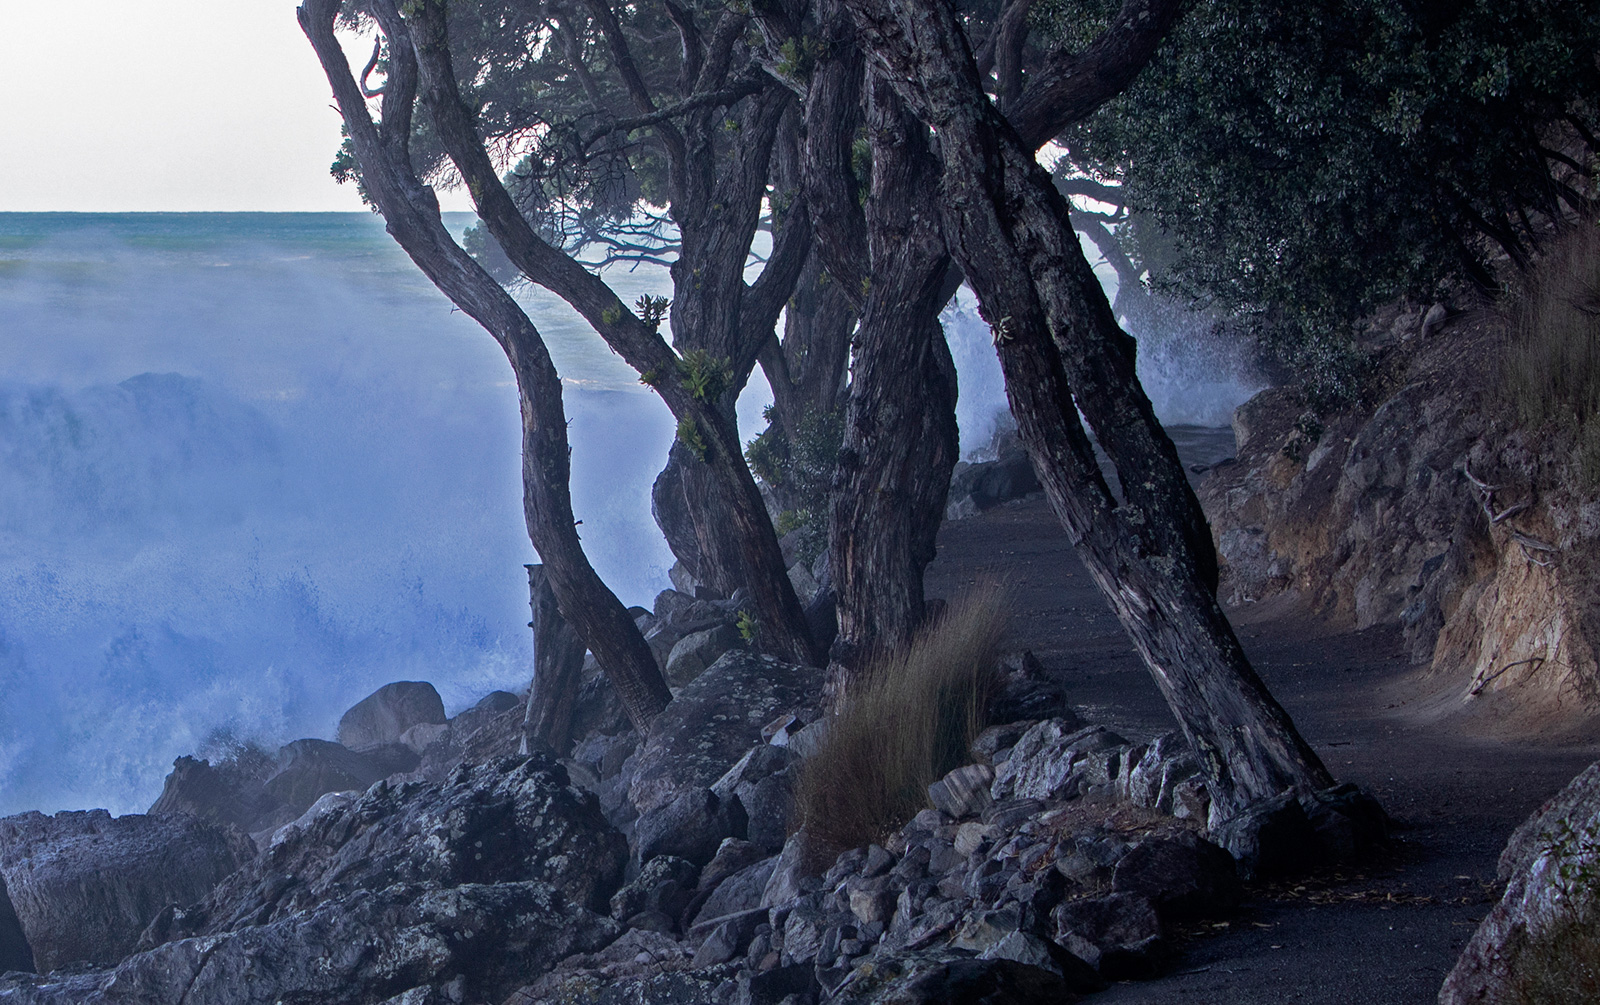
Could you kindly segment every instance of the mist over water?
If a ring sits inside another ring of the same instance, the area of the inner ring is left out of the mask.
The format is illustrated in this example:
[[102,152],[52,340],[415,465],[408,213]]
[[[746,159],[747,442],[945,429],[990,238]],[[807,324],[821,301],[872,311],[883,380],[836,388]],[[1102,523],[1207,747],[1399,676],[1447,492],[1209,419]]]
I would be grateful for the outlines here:
[[[522,521],[517,397],[508,365],[490,337],[428,284],[372,217],[358,214],[0,214],[0,694],[0,813],[104,806],[118,813],[143,811],[155,797],[174,757],[237,738],[272,746],[300,736],[332,736],[339,713],[380,684],[401,678],[433,681],[452,713],[494,688],[525,688],[531,659],[524,563],[536,561]],[[649,487],[670,446],[674,426],[664,406],[570,309],[542,290],[519,291],[563,375],[572,451],[574,508],[591,562],[626,603],[646,604],[666,583],[671,556],[649,516]],[[943,316],[960,373],[963,454],[987,444],[1006,401],[988,332],[966,291]],[[1220,422],[1243,395],[1225,380],[1195,396],[1193,363],[1181,363],[1146,383],[1164,419]],[[672,293],[663,269],[607,272],[623,297]],[[753,437],[770,393],[758,370],[739,405],[742,433]],[[458,233],[472,218],[460,213],[447,221]]]

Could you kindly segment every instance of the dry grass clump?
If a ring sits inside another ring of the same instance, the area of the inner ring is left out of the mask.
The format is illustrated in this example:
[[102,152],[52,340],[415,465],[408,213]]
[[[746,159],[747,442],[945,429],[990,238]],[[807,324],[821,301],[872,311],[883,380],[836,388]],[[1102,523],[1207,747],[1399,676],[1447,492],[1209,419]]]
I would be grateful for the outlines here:
[[817,751],[804,765],[797,786],[796,824],[805,827],[814,852],[824,856],[884,838],[928,805],[927,787],[952,769],[970,761],[970,743],[985,726],[985,710],[997,680],[997,664],[1005,626],[1000,591],[984,588],[953,604],[904,651],[874,660],[841,702]]
[[1580,482],[1586,488],[1600,487],[1600,225],[1586,221],[1569,229],[1542,262],[1514,307],[1514,341],[1507,358],[1506,387],[1523,423],[1533,429],[1570,430],[1576,434],[1574,462]]

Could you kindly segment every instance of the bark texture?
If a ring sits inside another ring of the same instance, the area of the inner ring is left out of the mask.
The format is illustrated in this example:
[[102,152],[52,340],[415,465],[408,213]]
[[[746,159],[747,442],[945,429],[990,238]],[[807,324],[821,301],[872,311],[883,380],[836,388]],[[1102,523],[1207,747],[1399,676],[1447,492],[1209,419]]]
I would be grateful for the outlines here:
[[[588,642],[615,687],[633,725],[642,732],[672,698],[650,650],[626,609],[591,568],[578,540],[569,491],[569,451],[560,380],[538,330],[506,291],[453,240],[441,221],[436,197],[416,176],[408,156],[412,108],[418,85],[417,65],[408,46],[390,44],[391,69],[383,97],[381,124],[374,122],[333,29],[338,0],[310,0],[298,9],[298,18],[326,74],[360,162],[365,189],[384,216],[388,232],[438,288],[494,337],[512,365],[519,391],[523,437],[524,514],[532,543],[542,560],[562,612]],[[391,5],[377,4],[381,28],[392,42],[405,37],[405,27]]]
[[573,741],[572,724],[575,705],[582,684],[581,676],[586,646],[580,635],[562,616],[551,580],[542,565],[528,565],[531,619],[534,642],[534,670],[524,720],[525,754],[542,745],[561,757],[567,756]]
[[839,631],[831,656],[848,676],[876,651],[894,651],[907,646],[924,616],[923,572],[931,561],[958,450],[955,370],[937,315],[952,293],[944,284],[949,261],[936,213],[924,195],[937,187],[938,171],[927,145],[926,128],[908,113],[891,87],[875,75],[870,82],[867,129],[873,160],[872,187],[865,214],[869,259],[868,290],[856,339],[846,428],[832,495],[830,561],[836,593]]
[[[966,273],[992,328],[1018,429],[1053,508],[1155,678],[1203,767],[1217,821],[1287,789],[1312,790],[1331,785],[1331,777],[1249,665],[1215,597],[1217,562],[1203,515],[1172,448],[1134,374],[1134,341],[1120,330],[1070,226],[1070,208],[1033,157],[1033,149],[986,96],[956,14],[945,0],[846,1],[870,51],[909,104],[940,138],[943,228],[951,253]],[[1117,469],[1124,498],[1114,498],[1094,462],[1080,409]]]

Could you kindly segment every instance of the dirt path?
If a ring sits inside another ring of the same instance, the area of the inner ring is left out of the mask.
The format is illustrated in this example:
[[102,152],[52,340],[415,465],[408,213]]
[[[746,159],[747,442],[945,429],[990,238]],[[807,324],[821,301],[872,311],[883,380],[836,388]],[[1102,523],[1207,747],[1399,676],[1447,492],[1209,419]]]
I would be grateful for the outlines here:
[[[1228,925],[1180,934],[1181,955],[1167,976],[1152,981],[1123,983],[1092,999],[1098,1003],[1178,1003],[1193,1005],[1301,1002],[1335,1005],[1412,1005],[1433,1001],[1443,978],[1499,891],[1493,885],[1496,858],[1513,827],[1600,754],[1600,746],[1561,747],[1481,741],[1453,734],[1448,727],[1410,721],[1401,694],[1410,672],[1395,630],[1338,633],[1294,615],[1241,610],[1234,620],[1257,669],[1337,778],[1358,783],[1379,798],[1398,824],[1393,851],[1362,869],[1315,878],[1297,887],[1255,887]],[[1012,636],[1059,676],[1072,705],[1087,719],[1105,723],[1135,738],[1175,728],[1157,690],[1041,499],[1032,497],[944,527],[928,581],[931,595],[948,597],[986,573],[1008,585],[1014,608]]]

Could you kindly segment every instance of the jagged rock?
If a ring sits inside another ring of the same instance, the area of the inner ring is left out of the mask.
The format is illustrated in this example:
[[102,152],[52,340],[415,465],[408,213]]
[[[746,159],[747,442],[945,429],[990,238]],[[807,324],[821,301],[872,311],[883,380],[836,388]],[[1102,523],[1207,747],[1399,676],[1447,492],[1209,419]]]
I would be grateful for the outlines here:
[[1323,861],[1324,857],[1316,832],[1301,805],[1292,792],[1259,802],[1211,828],[1211,838],[1235,858],[1239,877],[1246,879],[1296,875],[1310,870]]
[[464,710],[448,720],[453,732],[465,738],[482,728],[498,717],[512,710],[525,710],[525,701],[514,694],[501,690],[495,690],[486,695],[470,708]]
[[1048,940],[1027,932],[1016,931],[1010,933],[979,955],[979,959],[1004,959],[1049,970],[1060,975],[1073,990],[1084,993],[1090,993],[1104,989],[1108,984],[1091,966],[1063,948]]
[[278,769],[274,759],[255,746],[242,746],[213,766],[209,761],[186,756],[178,757],[164,783],[163,791],[147,812],[152,814],[187,813],[205,820],[233,825],[248,833],[260,829],[265,818],[278,808],[277,801],[266,791],[264,783]]
[[445,784],[415,782],[375,786],[349,803],[339,804],[278,836],[270,848],[222,884],[198,906],[185,934],[217,934],[245,926],[266,924],[358,890],[377,890],[401,883],[448,887],[471,883],[528,882],[543,884],[580,907],[601,911],[619,883],[627,853],[625,842],[604,820],[592,795],[571,785],[564,769],[544,754],[459,768]]
[[1600,766],[1590,766],[1520,826],[1500,859],[1509,872],[1505,893],[1476,929],[1439,993],[1439,1005],[1490,1003],[1591,1001],[1599,989],[1593,961],[1600,957],[1600,928],[1593,922],[1600,910],[1600,818]]
[[353,750],[398,743],[402,734],[410,727],[422,723],[444,723],[446,718],[442,701],[433,686],[428,682],[400,681],[385,685],[348,709],[340,719],[337,734],[338,742]]
[[1009,758],[1012,750],[1020,737],[1037,724],[1037,720],[1022,720],[989,727],[982,731],[972,744],[971,751],[978,762],[993,765],[998,764]]
[[775,856],[751,864],[723,879],[710,889],[695,918],[695,924],[699,925],[706,921],[764,907],[763,897],[778,861]]
[[659,855],[671,855],[689,860],[698,866],[709,863],[725,838],[746,838],[748,819],[742,804],[736,799],[722,799],[709,789],[684,791],[669,803],[641,814],[635,825],[635,853],[643,862]]
[[280,807],[275,822],[296,818],[322,795],[329,792],[366,789],[375,782],[394,774],[410,771],[421,763],[418,754],[398,743],[371,747],[359,753],[337,743],[316,739],[303,739],[290,742],[279,750],[277,772],[265,782],[264,788]]
[[[769,854],[778,852],[786,839],[795,797],[796,765],[802,758],[786,745],[775,745],[769,742],[753,748],[712,787],[721,798],[736,797],[745,809],[748,820],[748,839]],[[779,729],[773,736],[783,735]]]
[[1080,794],[1088,784],[1108,784],[1121,774],[1127,741],[1101,726],[1072,729],[1070,720],[1057,718],[1039,722],[1019,738],[1010,756],[996,771],[991,793],[996,801],[1008,799],[1070,799]]
[[748,910],[725,917],[717,923],[703,939],[695,937],[698,933],[691,933],[691,942],[698,942],[692,965],[697,969],[725,963],[744,953],[755,934],[756,927],[766,921],[766,913],[759,910]]
[[114,964],[133,951],[144,928],[169,904],[191,904],[206,896],[215,885],[255,855],[255,848],[243,833],[231,826],[206,822],[185,814],[111,816],[104,810],[61,812],[52,817],[33,812],[0,819],[0,873],[38,969],[45,972],[69,963]]
[[1175,919],[1195,918],[1226,912],[1237,906],[1240,892],[1234,860],[1226,851],[1188,831],[1177,831],[1169,834],[1147,837],[1132,848],[1116,864],[1112,878],[1112,892],[1140,894],[1151,901],[1163,917]]
[[610,916],[619,920],[625,920],[646,911],[658,912],[670,918],[676,918],[694,897],[699,870],[692,862],[668,855],[651,858],[642,868],[638,876],[610,897]]
[[10,899],[3,875],[0,875],[0,973],[11,971],[31,972],[36,968],[32,951]]
[[639,752],[628,795],[641,815],[671,802],[682,792],[711,787],[748,749],[760,742],[760,730],[780,713],[808,706],[820,691],[821,670],[786,664],[767,656],[736,650],[726,654],[682,690],[655,721]]
[[726,879],[751,866],[766,860],[770,857],[759,847],[746,840],[728,838],[723,841],[712,860],[701,871],[698,888],[702,892],[710,893]]
[[1151,742],[1126,774],[1125,791],[1126,797],[1132,804],[1172,814],[1178,805],[1180,788],[1183,783],[1197,777],[1199,769],[1186,740],[1179,734],[1174,732],[1161,735]]
[[808,851],[805,831],[802,829],[791,835],[774,863],[773,871],[763,891],[760,906],[771,908],[785,904],[821,885],[820,880],[812,874],[806,865]]
[[596,950],[614,941],[621,926],[591,911],[617,885],[627,852],[621,838],[603,822],[592,796],[572,787],[560,765],[542,755],[459,769],[446,784],[377,785],[352,800],[332,799],[315,815],[280,834],[276,842],[194,908],[168,918],[167,934],[180,937],[128,958],[113,972],[48,985],[35,981],[0,986],[14,1001],[130,1005],[181,1000],[192,1005],[250,1005],[289,1001],[360,1005],[392,999],[400,988],[426,1002],[430,988],[453,1001],[499,1001],[567,956]]
[[616,937],[615,923],[585,911],[542,882],[509,882],[448,888],[402,883],[375,890],[358,890],[270,922],[208,937],[184,939],[129,958],[110,973],[90,973],[52,984],[37,981],[0,983],[0,995],[23,1005],[143,1005],[181,1001],[187,1005],[272,1005],[284,1001],[316,1002],[320,1005],[365,1005],[390,998],[397,987],[452,986],[471,1001],[497,1001],[568,954],[594,950]]
[[688,684],[726,652],[744,646],[744,640],[737,627],[730,623],[724,622],[711,627],[685,635],[673,646],[664,667],[664,673],[670,685],[678,687]]
[[1055,942],[1094,967],[1105,977],[1112,980],[1151,976],[1160,965],[1165,952],[1164,933],[1155,907],[1146,897],[1130,893],[1114,893],[1109,896],[1063,902],[1051,913],[1055,928]]
[[1069,1003],[1079,1000],[1074,988],[1056,972],[1006,959],[975,959],[945,950],[930,950],[921,952],[893,955],[859,967],[841,984],[829,1001],[841,1005],[1033,1005],[1040,1002]]
[[983,764],[971,764],[953,770],[928,787],[929,799],[937,809],[954,819],[959,819],[979,813],[993,803],[989,789],[993,782],[995,773],[991,767]]

